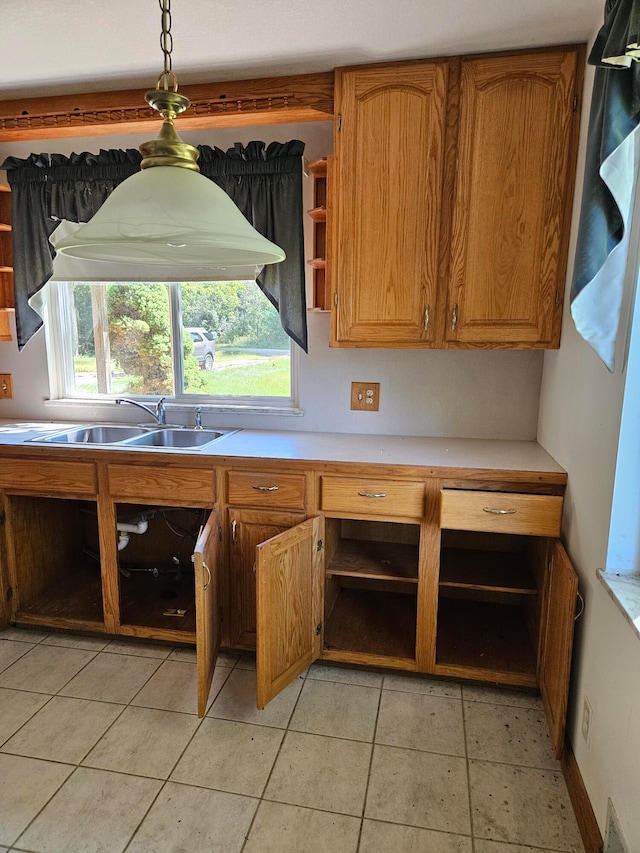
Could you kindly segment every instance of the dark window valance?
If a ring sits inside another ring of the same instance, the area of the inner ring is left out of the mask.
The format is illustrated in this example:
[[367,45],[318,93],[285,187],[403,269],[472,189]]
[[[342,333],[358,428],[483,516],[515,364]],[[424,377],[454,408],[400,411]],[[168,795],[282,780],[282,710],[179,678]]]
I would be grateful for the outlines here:
[[[49,241],[59,221],[86,222],[92,217],[117,185],[139,170],[142,157],[136,149],[102,150],[97,154],[33,154],[24,159],[8,157],[0,168],[6,169],[12,193],[14,281],[18,346],[22,348],[42,324],[41,317],[29,307],[28,301],[52,277],[55,252]],[[304,143],[294,140],[284,143],[251,142],[246,146],[237,144],[226,152],[207,146],[199,146],[201,173],[214,181],[226,191],[251,224],[265,237],[283,248],[287,257],[281,264],[265,266],[256,282],[278,311],[286,333],[306,351],[307,345],[302,204],[302,158]]]

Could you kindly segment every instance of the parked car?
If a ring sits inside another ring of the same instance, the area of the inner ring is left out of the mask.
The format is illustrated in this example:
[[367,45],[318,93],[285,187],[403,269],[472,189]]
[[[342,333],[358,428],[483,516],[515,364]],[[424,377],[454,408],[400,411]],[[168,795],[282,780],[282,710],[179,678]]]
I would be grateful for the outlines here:
[[196,358],[201,369],[212,370],[215,358],[215,349],[217,333],[209,331],[203,328],[192,328],[185,329],[193,341],[194,351],[193,353]]

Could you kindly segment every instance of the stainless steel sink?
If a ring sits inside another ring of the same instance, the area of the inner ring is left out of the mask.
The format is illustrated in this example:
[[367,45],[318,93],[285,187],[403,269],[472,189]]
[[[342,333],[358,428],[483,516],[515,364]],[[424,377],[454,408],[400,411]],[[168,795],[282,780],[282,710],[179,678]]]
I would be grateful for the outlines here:
[[118,443],[137,436],[144,435],[149,431],[146,427],[119,425],[95,425],[86,427],[79,427],[54,433],[50,435],[38,438],[35,440],[50,443],[87,444],[107,444]]
[[38,443],[44,443],[74,445],[118,446],[125,447],[165,448],[197,451],[218,440],[237,431],[231,430],[198,429],[176,427],[111,425],[106,424],[71,428],[54,432],[45,436],[39,436],[29,440]]
[[150,431],[145,434],[129,439],[125,442],[128,446],[151,447],[160,447],[186,449],[200,448],[228,434],[227,432],[205,429],[197,429],[165,428]]

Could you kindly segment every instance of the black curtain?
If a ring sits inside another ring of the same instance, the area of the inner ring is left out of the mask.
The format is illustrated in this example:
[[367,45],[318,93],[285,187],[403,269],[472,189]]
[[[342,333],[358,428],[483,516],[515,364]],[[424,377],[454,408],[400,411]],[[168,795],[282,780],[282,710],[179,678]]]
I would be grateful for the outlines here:
[[627,255],[621,245],[628,229],[631,212],[633,183],[635,179],[633,160],[633,135],[640,123],[640,71],[638,41],[640,26],[640,0],[607,0],[604,15],[605,21],[594,43],[588,62],[596,67],[590,113],[584,183],[574,270],[570,297],[572,314],[578,331],[591,344],[610,370],[614,369],[615,344],[619,323]]
[[[42,324],[42,320],[27,302],[52,276],[55,251],[48,240],[60,221],[85,222],[92,217],[116,186],[139,169],[142,157],[136,149],[121,150],[101,150],[99,154],[33,154],[25,159],[8,157],[0,168],[6,169],[12,193],[12,206],[14,282],[18,346],[21,350]],[[226,152],[206,146],[199,146],[201,172],[225,190],[257,231],[284,249],[287,260],[275,265],[267,265],[258,278],[258,284],[280,314],[281,322],[288,335],[307,352],[307,345],[302,204],[302,156],[305,143],[296,140],[284,143],[253,142],[244,147],[238,143]]]

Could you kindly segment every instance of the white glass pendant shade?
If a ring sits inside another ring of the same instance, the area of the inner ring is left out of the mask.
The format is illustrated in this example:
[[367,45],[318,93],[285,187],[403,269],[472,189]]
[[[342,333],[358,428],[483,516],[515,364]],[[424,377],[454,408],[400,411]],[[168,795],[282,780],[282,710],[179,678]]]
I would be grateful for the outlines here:
[[56,250],[71,257],[100,261],[159,266],[184,267],[195,266],[215,269],[276,263],[285,259],[284,251],[255,230],[225,192],[212,181],[193,170],[174,166],[156,166],[142,170],[127,179],[115,189],[91,220],[57,244]]

